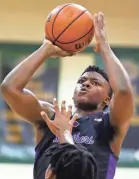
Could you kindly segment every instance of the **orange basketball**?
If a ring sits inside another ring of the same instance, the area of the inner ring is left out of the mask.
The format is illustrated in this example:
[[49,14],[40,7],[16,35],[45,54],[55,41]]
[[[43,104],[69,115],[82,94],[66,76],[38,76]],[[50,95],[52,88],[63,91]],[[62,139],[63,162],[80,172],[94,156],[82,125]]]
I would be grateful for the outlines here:
[[78,52],[84,50],[89,44],[91,42],[94,35],[94,25],[92,16],[83,6],[72,3],[68,3],[57,7],[51,11],[47,18],[45,25],[45,34],[48,39],[54,44],[58,46],[64,50],[74,52]]

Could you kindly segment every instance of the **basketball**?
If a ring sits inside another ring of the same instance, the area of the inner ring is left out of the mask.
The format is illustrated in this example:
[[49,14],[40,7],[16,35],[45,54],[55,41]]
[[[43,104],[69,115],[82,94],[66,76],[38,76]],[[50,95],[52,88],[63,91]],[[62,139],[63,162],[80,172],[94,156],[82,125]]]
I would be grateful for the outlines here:
[[57,7],[51,11],[47,18],[45,25],[45,34],[46,38],[50,40],[54,45],[56,45],[62,49],[67,51],[74,52],[78,52],[84,50],[89,44],[92,40],[94,35],[94,25],[92,16],[89,11],[82,6],[77,4],[72,3],[68,3]]

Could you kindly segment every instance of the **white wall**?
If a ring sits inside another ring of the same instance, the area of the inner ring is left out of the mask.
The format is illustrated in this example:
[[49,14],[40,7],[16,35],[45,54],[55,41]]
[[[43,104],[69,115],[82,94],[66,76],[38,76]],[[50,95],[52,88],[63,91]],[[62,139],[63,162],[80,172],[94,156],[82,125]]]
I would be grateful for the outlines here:
[[[33,170],[33,166],[31,165],[14,164],[13,164],[0,164],[0,179],[33,179],[33,174],[32,176]],[[123,168],[118,168],[116,172],[116,175],[114,179],[139,179],[139,169]]]

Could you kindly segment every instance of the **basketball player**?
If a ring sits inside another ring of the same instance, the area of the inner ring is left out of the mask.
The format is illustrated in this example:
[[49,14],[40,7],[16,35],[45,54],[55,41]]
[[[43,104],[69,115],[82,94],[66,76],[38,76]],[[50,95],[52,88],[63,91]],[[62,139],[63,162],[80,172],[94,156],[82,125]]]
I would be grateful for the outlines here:
[[[95,66],[89,66],[81,75],[77,82],[73,96],[74,106],[74,113],[78,113],[79,118],[75,123],[72,133],[74,141],[83,145],[93,154],[98,166],[98,179],[113,179],[118,158],[124,138],[127,132],[133,112],[133,100],[132,89],[128,74],[118,59],[112,51],[108,43],[105,32],[104,16],[101,12],[94,15],[96,46],[95,51],[99,53],[106,66],[107,74],[101,69]],[[63,51],[57,47],[52,45],[51,41],[45,40],[42,46],[30,56],[22,62],[15,68],[14,68],[4,80],[1,86],[2,93],[4,98],[11,108],[22,117],[33,124],[36,129],[37,146],[36,149],[36,157],[34,169],[34,179],[44,179],[45,173],[47,167],[44,163],[44,154],[47,149],[52,146],[53,142],[57,144],[58,140],[52,132],[51,132],[40,114],[41,111],[46,112],[51,119],[54,113],[53,105],[49,104],[46,102],[37,100],[34,94],[24,88],[32,76],[42,63],[51,56],[64,56],[73,55]],[[105,110],[110,105],[110,109],[107,113]],[[63,102],[61,107],[63,107],[65,102]],[[112,96],[112,90],[114,94]]]
[[[51,131],[57,136],[60,144],[53,145],[45,151],[43,164],[44,166],[48,166],[48,167],[45,174],[45,179],[60,179],[64,178],[69,179],[78,179],[76,178],[83,179],[97,179],[97,166],[95,161],[93,157],[90,152],[88,152],[86,148],[80,145],[75,145],[72,136],[72,131],[74,124],[74,123],[78,116],[77,117],[76,113],[70,121],[71,111],[71,106],[69,107],[67,113],[65,105],[63,105],[61,111],[60,111],[58,106],[56,100],[54,100],[53,105],[55,112],[55,116],[53,121],[49,119],[49,118],[45,112],[41,112],[41,114],[43,118],[46,122]],[[49,165],[48,164],[49,161]]]

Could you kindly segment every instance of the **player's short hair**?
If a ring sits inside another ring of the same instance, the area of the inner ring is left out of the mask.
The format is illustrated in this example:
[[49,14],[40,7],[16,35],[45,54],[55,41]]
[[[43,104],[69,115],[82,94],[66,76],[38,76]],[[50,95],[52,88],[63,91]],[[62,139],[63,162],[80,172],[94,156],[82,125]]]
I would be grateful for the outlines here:
[[[84,72],[80,75],[82,76],[84,73],[89,72],[96,72],[102,75],[109,84],[110,84],[108,75],[107,74],[104,70],[97,66],[93,65],[94,66],[90,65],[83,71]],[[110,85],[109,96],[111,100],[113,93],[113,91]]]
[[73,145],[66,143],[62,144],[57,144],[51,147],[46,153],[46,157],[50,156],[50,165],[51,169],[56,176],[56,179],[97,179],[97,166],[95,161],[91,153],[87,151],[88,150],[84,147],[80,145]]

